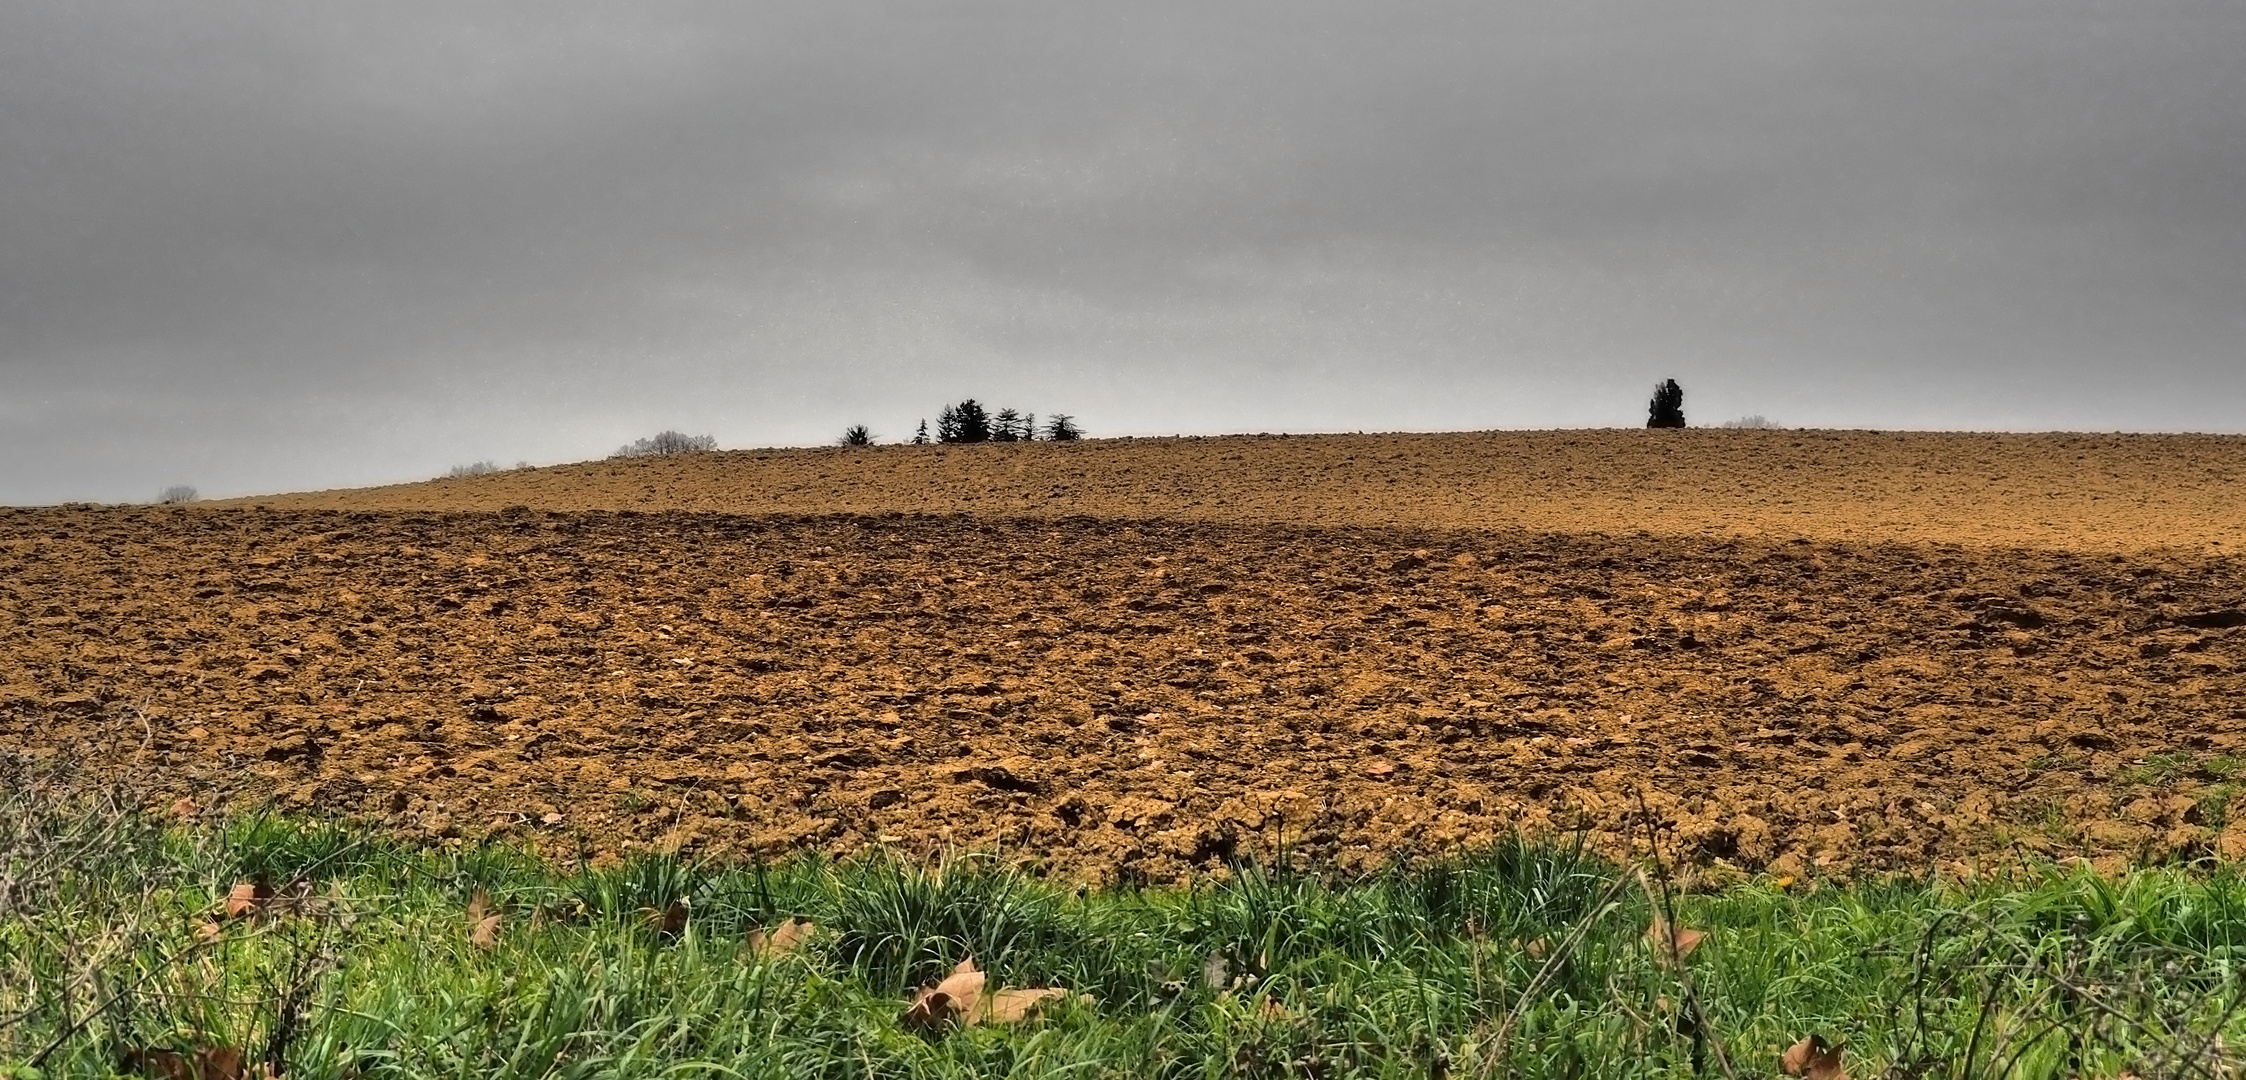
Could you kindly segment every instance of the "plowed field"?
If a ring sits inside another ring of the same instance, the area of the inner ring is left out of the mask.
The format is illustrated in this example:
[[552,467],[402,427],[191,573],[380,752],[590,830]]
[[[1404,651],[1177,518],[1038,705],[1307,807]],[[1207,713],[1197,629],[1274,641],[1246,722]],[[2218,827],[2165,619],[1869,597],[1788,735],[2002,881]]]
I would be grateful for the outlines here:
[[2246,438],[1735,432],[1583,433],[1128,441],[1051,445],[738,452],[179,508],[0,510],[0,749],[79,753],[208,802],[277,797],[284,806],[368,817],[420,836],[528,835],[564,851],[670,847],[734,854],[888,846],[918,855],[995,846],[1075,875],[1164,880],[1279,849],[1352,867],[1474,843],[1506,828],[1586,833],[1604,850],[1632,851],[1651,822],[1671,852],[1702,866],[1842,871],[2033,854],[2105,857],[2246,852],[2246,826],[2231,825],[2233,775],[2246,782],[2246,499]]

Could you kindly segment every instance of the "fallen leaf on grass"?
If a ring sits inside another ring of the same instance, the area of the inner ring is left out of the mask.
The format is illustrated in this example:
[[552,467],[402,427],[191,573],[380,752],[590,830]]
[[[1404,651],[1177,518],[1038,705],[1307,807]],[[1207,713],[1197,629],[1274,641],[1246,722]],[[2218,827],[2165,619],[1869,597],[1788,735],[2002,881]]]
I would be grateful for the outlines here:
[[250,918],[266,913],[274,902],[275,893],[269,882],[261,880],[236,882],[223,902],[221,910],[226,919]]
[[485,951],[492,951],[496,946],[502,914],[491,910],[491,902],[487,892],[479,889],[472,896],[467,907],[467,918],[471,925],[467,940],[475,947]]
[[985,996],[976,1010],[969,1011],[970,1022],[1010,1024],[1024,1021],[1042,1002],[1067,997],[1067,991],[1060,988],[1037,988],[1033,989],[1005,989]]
[[1203,962],[1204,983],[1211,989],[1220,990],[1238,989],[1251,987],[1264,979],[1270,968],[1270,954],[1266,950],[1251,957],[1241,957],[1225,951],[1212,952]]
[[200,812],[200,807],[192,798],[182,797],[174,802],[170,808],[170,816],[179,820],[191,819]]
[[299,878],[277,890],[266,877],[237,882],[212,914],[222,921],[266,918],[293,914],[304,915],[317,914],[325,903],[312,895],[313,884],[309,879]]
[[242,1052],[229,1047],[204,1047],[190,1053],[160,1048],[129,1050],[122,1055],[119,1071],[153,1080],[246,1080],[250,1075]]
[[196,935],[199,940],[207,944],[215,943],[223,937],[223,928],[218,922],[207,920],[198,925],[196,929]]
[[641,909],[640,914],[646,925],[660,935],[666,937],[676,937],[683,932],[688,922],[689,908],[685,898],[673,901],[660,911],[651,907]]
[[1672,927],[1663,919],[1655,917],[1645,937],[1654,943],[1657,957],[1665,966],[1681,966],[1708,935],[1705,931],[1681,927]]
[[470,943],[477,948],[486,951],[491,951],[496,948],[501,915],[494,913],[476,922],[470,930],[469,939]]
[[1808,1080],[1847,1080],[1842,1064],[1842,1051],[1841,1046],[1830,1044],[1820,1035],[1811,1035],[1791,1047],[1781,1056],[1781,1071],[1787,1076],[1804,1077]]
[[933,986],[923,988],[916,993],[903,1015],[902,1021],[905,1027],[925,1035],[938,1032],[960,1021],[971,1010],[986,984],[987,976],[976,968],[971,957],[962,961],[950,974]]
[[817,931],[817,925],[808,921],[791,918],[769,931],[761,930],[754,931],[748,936],[747,946],[752,953],[767,957],[784,955],[798,951],[806,945]]
[[1043,1002],[1068,996],[1065,989],[1051,988],[987,990],[987,974],[977,969],[971,957],[963,961],[939,983],[918,991],[901,1017],[905,1027],[930,1038],[960,1024],[1014,1024],[1028,1019]]

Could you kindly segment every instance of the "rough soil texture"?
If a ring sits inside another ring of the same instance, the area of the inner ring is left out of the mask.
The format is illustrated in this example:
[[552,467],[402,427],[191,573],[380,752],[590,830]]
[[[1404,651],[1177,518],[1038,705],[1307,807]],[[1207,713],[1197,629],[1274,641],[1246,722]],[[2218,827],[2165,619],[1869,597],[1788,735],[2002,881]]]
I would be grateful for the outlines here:
[[1254,436],[983,445],[737,451],[666,460],[601,461],[470,479],[243,500],[279,508],[498,510],[513,504],[556,509],[683,509],[741,514],[906,512],[1437,528],[1796,537],[1864,543],[1930,543],[2108,552],[2177,547],[2246,554],[2246,436],[2018,435],[1806,431],[1608,430],[1397,435]]
[[1668,853],[1702,867],[1844,872],[1996,857],[2246,854],[2229,800],[2246,767],[2246,560],[2238,556],[2246,439],[1736,432],[1613,433],[1229,439],[702,455],[207,507],[0,509],[0,749],[75,754],[209,802],[277,797],[284,806],[370,817],[422,836],[526,835],[562,851],[667,847],[738,855],[888,846],[919,856],[994,846],[1073,875],[1162,881],[1280,850],[1352,867],[1475,844],[1507,829],[1574,832],[1617,854],[1640,849],[1649,820]]

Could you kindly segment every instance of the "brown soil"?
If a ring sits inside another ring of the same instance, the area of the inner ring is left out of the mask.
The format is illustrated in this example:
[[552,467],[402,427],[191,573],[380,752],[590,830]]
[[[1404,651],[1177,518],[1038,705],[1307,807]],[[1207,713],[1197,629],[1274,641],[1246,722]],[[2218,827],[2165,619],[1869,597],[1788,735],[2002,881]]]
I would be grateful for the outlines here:
[[730,452],[666,460],[595,462],[479,478],[244,500],[280,508],[497,510],[516,503],[543,509],[690,510],[732,513],[949,513],[1045,517],[1078,515],[1215,522],[1583,532],[1802,537],[1862,543],[1932,543],[2110,552],[2180,547],[2237,554],[2246,543],[2246,436],[2017,435],[1843,432],[1611,430],[1360,436],[1277,436]]
[[1599,848],[1626,853],[1642,838],[1640,799],[1675,852],[1701,864],[1843,871],[2023,852],[2119,857],[2246,851],[2246,828],[2228,826],[2232,770],[2246,776],[2246,559],[2238,557],[2246,438],[1608,432],[1189,440],[701,455],[206,507],[0,510],[0,749],[75,750],[178,791],[368,816],[423,836],[526,834],[548,844],[758,853],[887,845],[916,854],[997,846],[1073,874],[1167,880],[1280,847],[1347,866],[1475,844],[1505,830],[1586,831]]

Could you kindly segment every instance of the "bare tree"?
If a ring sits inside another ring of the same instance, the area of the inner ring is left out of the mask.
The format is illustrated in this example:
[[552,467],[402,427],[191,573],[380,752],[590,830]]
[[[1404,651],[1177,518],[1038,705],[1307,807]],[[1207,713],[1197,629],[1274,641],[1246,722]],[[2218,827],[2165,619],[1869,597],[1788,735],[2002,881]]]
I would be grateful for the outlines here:
[[159,503],[165,505],[179,505],[193,502],[197,500],[199,496],[196,488],[188,485],[175,485],[166,488],[162,491],[158,499]]
[[716,449],[716,441],[712,435],[689,436],[674,430],[667,430],[649,438],[643,438],[620,448],[610,457],[615,458],[632,458],[666,456],[684,453],[712,451]]

